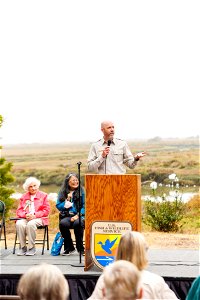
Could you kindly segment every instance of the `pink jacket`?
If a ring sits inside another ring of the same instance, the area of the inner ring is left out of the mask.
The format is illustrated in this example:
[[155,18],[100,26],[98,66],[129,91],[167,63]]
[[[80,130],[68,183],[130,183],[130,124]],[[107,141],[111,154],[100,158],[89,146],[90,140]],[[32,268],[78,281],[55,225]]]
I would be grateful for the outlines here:
[[[43,222],[44,225],[48,225],[49,223],[48,215],[49,215],[50,210],[50,206],[49,202],[47,198],[48,195],[46,193],[39,191],[38,191],[34,199],[35,213],[36,218],[41,218]],[[30,193],[28,192],[24,194],[23,194],[21,198],[20,197],[20,202],[16,212],[17,217],[22,218],[26,218],[26,210],[24,210],[25,207],[27,203],[27,201],[31,199],[30,197]]]

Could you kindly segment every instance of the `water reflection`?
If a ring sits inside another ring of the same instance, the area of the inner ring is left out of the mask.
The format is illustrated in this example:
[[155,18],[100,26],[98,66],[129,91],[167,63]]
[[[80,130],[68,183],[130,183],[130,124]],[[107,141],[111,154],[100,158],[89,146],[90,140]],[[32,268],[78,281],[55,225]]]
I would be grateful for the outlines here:
[[[179,198],[178,200],[180,200],[184,203],[186,203],[191,200],[193,196],[197,195],[197,193],[192,193],[186,192],[188,193],[182,193]],[[147,200],[155,201],[160,202],[163,200],[162,197],[158,196],[157,197],[148,195],[144,195],[146,196],[142,196],[142,200],[146,201]],[[175,196],[173,195],[169,195],[164,198],[169,201],[173,201],[175,200]]]

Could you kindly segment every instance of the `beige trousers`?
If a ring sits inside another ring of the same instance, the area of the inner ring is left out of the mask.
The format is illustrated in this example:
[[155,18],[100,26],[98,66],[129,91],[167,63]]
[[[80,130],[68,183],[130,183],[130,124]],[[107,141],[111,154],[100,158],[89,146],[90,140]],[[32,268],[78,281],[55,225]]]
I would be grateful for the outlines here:
[[37,226],[42,226],[43,224],[42,220],[41,218],[37,218],[30,221],[28,221],[25,219],[17,220],[16,225],[17,234],[20,244],[20,245],[22,249],[25,245],[26,247],[26,237],[27,235],[28,243],[28,249],[30,249],[34,247],[35,245],[36,234]]

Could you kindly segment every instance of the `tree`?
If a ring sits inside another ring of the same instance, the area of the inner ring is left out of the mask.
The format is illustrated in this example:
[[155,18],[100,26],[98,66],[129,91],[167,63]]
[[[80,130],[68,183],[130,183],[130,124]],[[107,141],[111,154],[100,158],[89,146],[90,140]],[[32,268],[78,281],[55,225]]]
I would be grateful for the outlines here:
[[[15,191],[7,186],[15,180],[12,174],[11,175],[11,170],[13,165],[11,162],[7,162],[5,158],[0,157],[0,200],[1,200],[5,203],[6,207],[6,212],[8,213],[9,210],[12,206],[14,202],[14,201],[11,197],[10,199],[10,195]],[[3,122],[3,118],[1,114],[0,116],[0,127],[1,129]],[[0,144],[0,149],[1,151],[2,147]]]

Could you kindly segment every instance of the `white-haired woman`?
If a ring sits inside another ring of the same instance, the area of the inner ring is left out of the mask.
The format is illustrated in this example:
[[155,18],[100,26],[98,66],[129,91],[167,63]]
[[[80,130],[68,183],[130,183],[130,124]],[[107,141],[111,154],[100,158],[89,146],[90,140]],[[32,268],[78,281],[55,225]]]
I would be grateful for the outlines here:
[[17,289],[17,293],[20,297],[20,299],[27,300],[67,300],[69,296],[69,286],[67,281],[61,271],[57,266],[48,264],[41,264],[32,267],[25,272],[20,279]]
[[140,280],[141,275],[139,271],[136,266],[132,263],[126,260],[119,260],[105,267],[103,272],[104,280],[103,299],[110,300],[134,300],[142,298],[142,290]]
[[[24,183],[23,186],[25,193],[21,196],[19,205],[16,212],[17,217],[21,219],[16,221],[16,229],[20,244],[20,249],[17,255],[25,255],[30,256],[35,255],[36,251],[35,247],[36,231],[38,226],[48,225],[48,217],[50,210],[50,206],[49,202],[47,198],[47,194],[39,190],[40,182],[37,178],[33,177],[28,177]],[[28,240],[28,247],[27,249],[26,242],[26,235]]]
[[[143,291],[143,299],[163,299],[167,300],[178,299],[173,291],[169,287],[161,276],[152,272],[147,271],[146,268],[148,264],[147,253],[147,245],[143,235],[139,232],[135,231],[128,231],[122,235],[119,243],[117,251],[116,260],[125,260],[129,261],[135,265],[141,273],[141,284]],[[102,274],[99,278],[96,285],[94,290],[91,296],[88,300],[99,300],[103,299],[103,290],[105,285],[104,282],[104,275]]]

